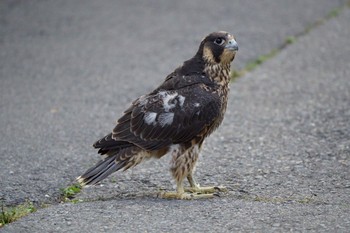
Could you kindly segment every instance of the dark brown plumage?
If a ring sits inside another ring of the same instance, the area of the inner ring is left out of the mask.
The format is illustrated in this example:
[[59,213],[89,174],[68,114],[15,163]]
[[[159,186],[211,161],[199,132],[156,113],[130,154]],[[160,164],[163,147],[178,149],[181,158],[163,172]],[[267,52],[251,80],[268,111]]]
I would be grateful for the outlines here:
[[[135,100],[118,121],[116,126],[111,133],[96,142],[94,147],[99,149],[99,153],[107,156],[77,179],[83,185],[93,185],[105,178],[112,173],[121,169],[125,170],[135,166],[148,158],[159,158],[168,153],[172,155],[172,160],[170,169],[177,184],[177,192],[168,192],[161,195],[164,197],[186,199],[200,197],[212,197],[213,188],[201,188],[195,181],[192,174],[204,139],[212,133],[222,122],[227,105],[230,76],[230,64],[234,59],[238,46],[233,36],[226,32],[213,32],[203,39],[195,56],[171,73],[161,85],[149,94],[142,96]],[[182,184],[186,176],[191,186],[187,193]]]

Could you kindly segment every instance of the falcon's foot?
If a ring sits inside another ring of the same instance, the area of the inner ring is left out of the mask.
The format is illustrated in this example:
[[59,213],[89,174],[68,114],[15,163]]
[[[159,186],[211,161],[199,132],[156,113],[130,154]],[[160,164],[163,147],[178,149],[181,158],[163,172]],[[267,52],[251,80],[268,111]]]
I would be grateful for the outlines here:
[[185,192],[181,193],[177,192],[163,192],[158,195],[162,198],[167,199],[174,199],[189,200],[198,199],[209,198],[213,198],[215,195],[215,193],[203,193]]
[[189,174],[188,174],[187,178],[190,184],[190,186],[189,188],[185,188],[184,191],[192,193],[201,194],[217,194],[218,196],[218,192],[226,192],[228,191],[226,187],[222,186],[203,187],[200,186],[196,181],[192,173],[192,172]]
[[198,186],[200,185],[195,185],[197,186],[186,188],[185,187],[185,191],[188,192],[195,194],[214,194],[220,192],[226,192],[228,191],[226,187],[222,186],[203,187]]

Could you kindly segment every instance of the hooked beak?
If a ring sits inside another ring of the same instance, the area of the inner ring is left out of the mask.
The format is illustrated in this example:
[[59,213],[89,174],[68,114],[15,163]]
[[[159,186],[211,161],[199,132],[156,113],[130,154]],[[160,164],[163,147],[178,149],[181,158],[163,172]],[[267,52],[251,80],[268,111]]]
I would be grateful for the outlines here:
[[225,47],[227,49],[233,51],[238,51],[238,46],[237,42],[233,39],[231,39],[231,41],[230,39]]

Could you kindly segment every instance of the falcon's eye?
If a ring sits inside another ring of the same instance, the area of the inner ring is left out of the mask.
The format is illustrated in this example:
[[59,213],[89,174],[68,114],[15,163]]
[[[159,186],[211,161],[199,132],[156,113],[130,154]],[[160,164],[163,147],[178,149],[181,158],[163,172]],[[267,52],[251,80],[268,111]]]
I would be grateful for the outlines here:
[[219,45],[223,45],[225,43],[225,39],[221,38],[216,38],[214,41],[215,44]]

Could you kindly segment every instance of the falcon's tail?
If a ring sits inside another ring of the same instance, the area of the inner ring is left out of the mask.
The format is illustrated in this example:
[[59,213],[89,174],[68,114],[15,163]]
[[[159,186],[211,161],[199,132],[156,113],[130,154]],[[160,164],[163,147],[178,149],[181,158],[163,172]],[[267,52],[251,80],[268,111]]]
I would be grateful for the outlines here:
[[93,185],[99,182],[104,179],[111,174],[123,168],[125,170],[133,166],[137,165],[140,161],[139,161],[133,157],[138,154],[139,151],[134,148],[130,147],[125,149],[119,150],[114,153],[109,155],[105,158],[100,161],[94,166],[89,169],[82,175],[77,178],[77,180],[82,186],[89,185]]

